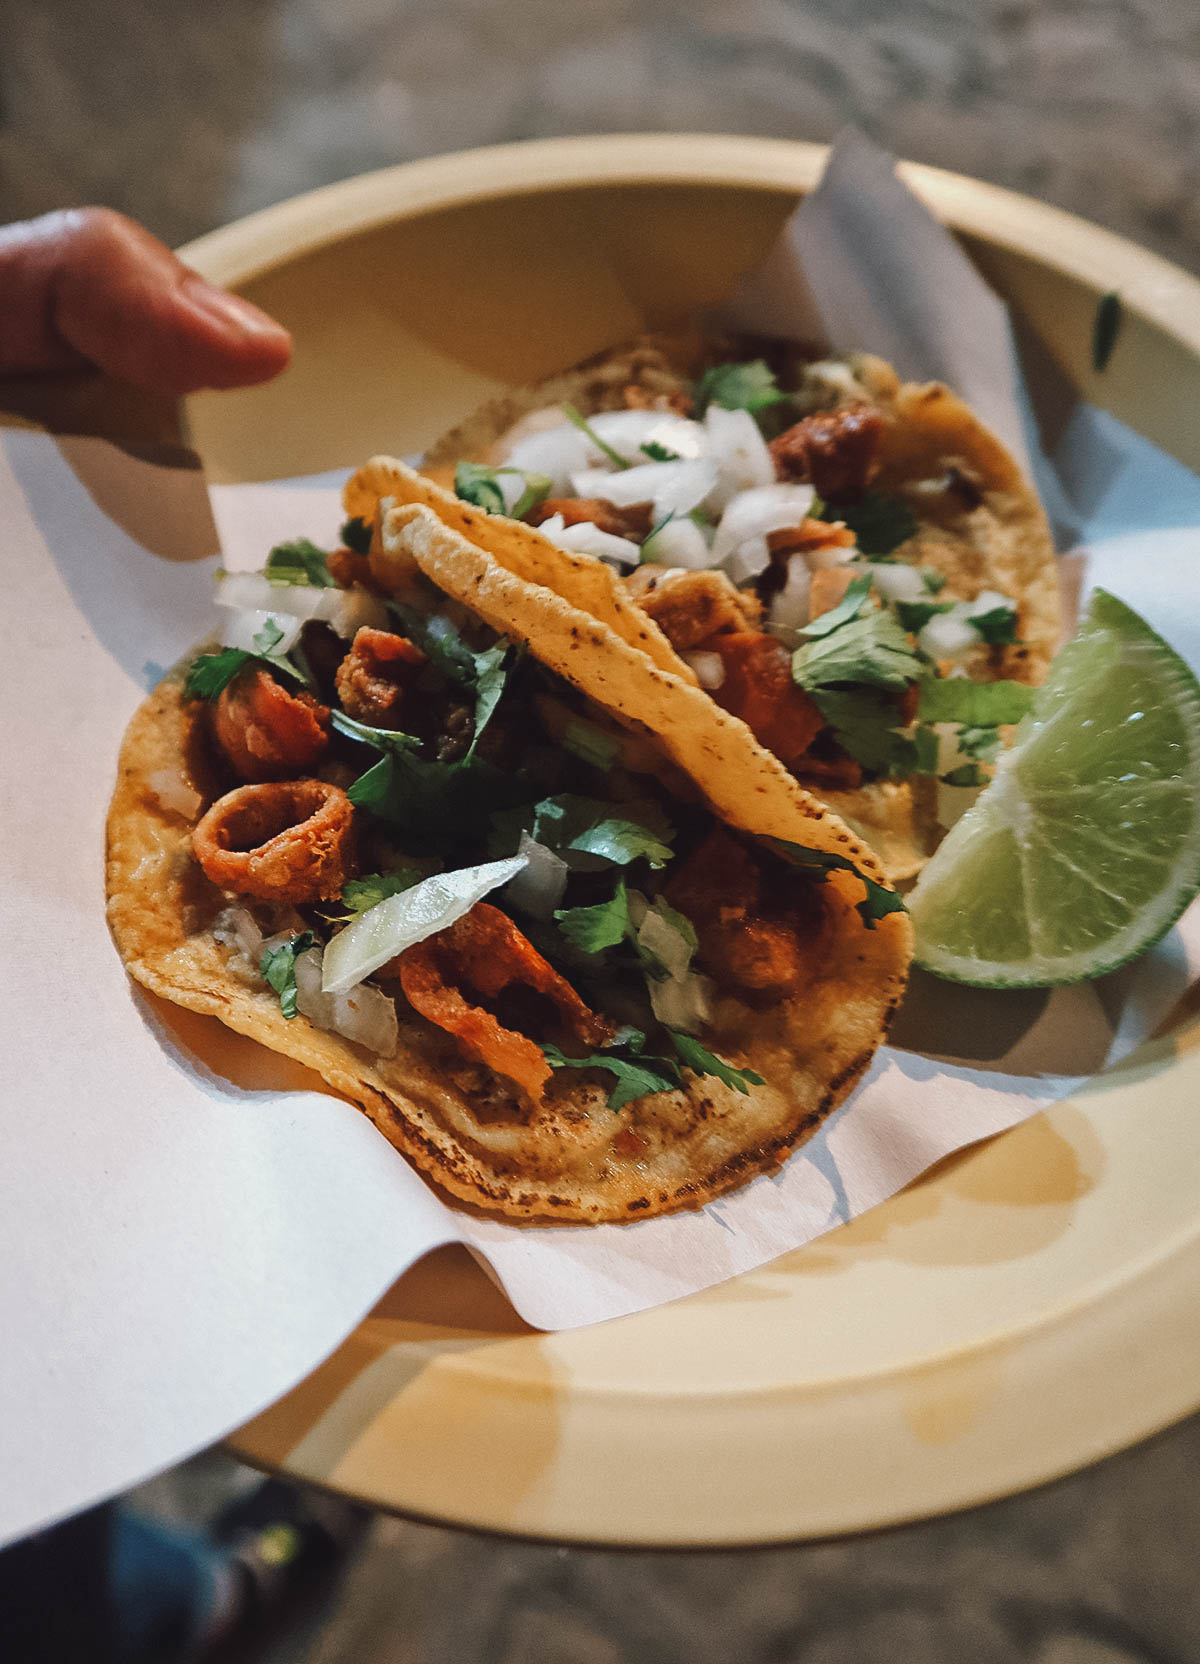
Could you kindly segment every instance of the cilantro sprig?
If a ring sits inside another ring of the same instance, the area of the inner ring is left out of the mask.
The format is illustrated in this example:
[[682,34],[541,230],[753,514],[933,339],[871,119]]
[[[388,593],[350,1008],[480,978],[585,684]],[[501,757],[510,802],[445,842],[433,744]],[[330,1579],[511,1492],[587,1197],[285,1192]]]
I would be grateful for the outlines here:
[[616,1079],[608,1100],[608,1108],[616,1112],[638,1097],[683,1086],[682,1068],[701,1076],[710,1075],[747,1096],[750,1086],[764,1084],[764,1078],[751,1069],[739,1069],[713,1054],[691,1037],[669,1029],[665,1032],[676,1052],[676,1057],[645,1052],[646,1035],[637,1029],[628,1028],[621,1031],[613,1045],[579,1058],[568,1057],[551,1044],[542,1048],[552,1068],[600,1069],[609,1071]]
[[260,961],[260,973],[279,996],[282,1015],[289,1020],[296,1018],[298,991],[295,972],[296,961],[301,954],[317,945],[317,939],[313,931],[305,931],[278,945],[264,948]]
[[728,363],[709,367],[694,386],[693,393],[696,415],[700,417],[711,403],[727,409],[744,409],[752,414],[783,402],[789,396],[778,387],[775,374],[762,359],[741,363]]
[[273,618],[269,618],[252,639],[256,652],[238,648],[225,648],[215,653],[198,655],[189,668],[184,680],[183,688],[184,698],[196,698],[215,702],[246,665],[253,662],[259,662],[303,684],[310,680],[287,656],[276,651],[283,638],[283,631]]
[[325,552],[305,537],[275,545],[269,552],[265,567],[265,576],[270,583],[277,586],[299,586],[329,588],[338,587],[327,565]]
[[498,857],[516,850],[523,829],[539,843],[563,857],[572,868],[581,871],[603,871],[606,867],[626,866],[643,857],[655,869],[671,860],[674,829],[660,808],[649,799],[617,804],[566,792],[494,816],[490,852]]
[[372,522],[360,517],[353,517],[346,520],[340,528],[340,534],[343,544],[353,552],[361,554],[369,554],[373,531]]
[[960,724],[970,729],[988,728],[1019,722],[1031,707],[1035,692],[1034,688],[1012,681],[976,682],[964,677],[928,677],[921,682],[918,717],[921,722]]
[[[525,471],[512,467],[494,467],[462,460],[456,467],[454,485],[456,496],[481,508],[489,513],[506,515],[519,520],[549,495],[552,484],[550,476]],[[511,509],[507,507],[499,478],[501,474],[515,475],[524,479],[523,489]]]
[[872,557],[886,556],[917,533],[918,523],[911,509],[900,499],[867,489],[857,500],[823,503],[815,517],[830,522],[843,522],[854,533],[859,550],[864,555]]
[[925,663],[899,622],[889,609],[877,609],[860,616],[845,618],[835,627],[799,647],[793,656],[793,678],[798,686],[808,692],[845,682],[899,691],[921,677]]
[[408,890],[424,879],[428,874],[414,867],[407,867],[388,874],[376,873],[349,881],[343,886],[340,897],[344,910],[342,914],[330,915],[330,922],[347,922],[391,896]]

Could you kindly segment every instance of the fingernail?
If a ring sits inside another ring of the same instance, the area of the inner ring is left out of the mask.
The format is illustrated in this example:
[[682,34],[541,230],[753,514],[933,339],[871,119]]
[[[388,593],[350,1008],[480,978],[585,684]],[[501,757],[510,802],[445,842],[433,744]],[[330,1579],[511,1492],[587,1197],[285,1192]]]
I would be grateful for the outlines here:
[[245,299],[208,283],[200,277],[190,277],[184,281],[183,290],[190,305],[205,314],[244,333],[264,338],[287,338],[288,332],[267,314]]

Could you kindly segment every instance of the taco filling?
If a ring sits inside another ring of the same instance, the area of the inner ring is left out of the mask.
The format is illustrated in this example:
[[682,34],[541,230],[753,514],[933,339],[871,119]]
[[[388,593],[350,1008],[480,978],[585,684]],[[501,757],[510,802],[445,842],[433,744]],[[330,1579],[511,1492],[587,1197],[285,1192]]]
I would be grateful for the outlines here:
[[1006,452],[947,388],[904,386],[878,358],[809,362],[778,342],[767,346],[770,358],[716,360],[694,374],[696,348],[672,343],[625,352],[546,389],[557,401],[538,403],[536,392],[476,419],[435,447],[429,472],[486,515],[521,520],[567,555],[594,557],[611,565],[625,594],[647,615],[716,703],[743,721],[801,782],[845,814],[876,847],[895,878],[911,877],[989,776],[1009,727],[1023,715],[1057,645],[1059,607],[1052,544],[1039,504]]
[[[222,577],[223,632],[150,699],[129,731],[110,822],[110,919],[129,968],[151,987],[301,1057],[366,1106],[388,1135],[456,1196],[515,1215],[585,1219],[632,1217],[697,1203],[781,1159],[858,1078],[901,990],[909,937],[899,900],[855,843],[816,813],[809,842],[730,821],[653,730],[620,717],[538,650],[537,632],[497,628],[482,578],[472,607],[425,574],[418,509],[383,533],[348,524],[346,546],[328,555],[303,541],[274,549],[262,573]],[[585,618],[548,597],[569,620],[582,656]],[[639,656],[617,642],[635,684]]]

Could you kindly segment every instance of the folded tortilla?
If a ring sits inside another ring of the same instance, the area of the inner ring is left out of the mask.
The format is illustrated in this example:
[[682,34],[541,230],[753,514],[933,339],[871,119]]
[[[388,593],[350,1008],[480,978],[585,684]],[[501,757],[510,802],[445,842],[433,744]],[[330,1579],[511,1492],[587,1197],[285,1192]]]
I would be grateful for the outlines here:
[[[890,557],[937,569],[946,581],[939,599],[970,600],[986,590],[998,590],[1018,602],[1019,643],[977,650],[964,663],[973,679],[1041,683],[1060,640],[1062,613],[1053,540],[1039,498],[1008,451],[959,397],[943,385],[902,383],[888,364],[870,354],[806,363],[796,348],[783,349],[781,385],[796,390],[806,413],[860,405],[878,411],[884,422],[874,489],[902,500],[916,517],[918,531]],[[351,479],[346,489],[346,512],[370,521],[381,498],[425,504],[446,524],[479,544],[511,572],[547,586],[606,622],[661,667],[688,681],[696,678],[657,625],[635,606],[623,580],[594,557],[562,551],[532,527],[464,504],[450,490],[457,461],[503,462],[509,430],[533,412],[569,401],[584,415],[624,408],[631,388],[652,399],[686,392],[707,365],[781,351],[780,343],[729,339],[693,330],[644,338],[539,385],[494,400],[430,447],[420,475],[388,458],[376,458]],[[914,878],[940,840],[933,778],[870,780],[854,790],[833,790],[815,782],[804,782],[872,847],[896,882]],[[947,480],[970,480],[970,491],[938,489]]]
[[[645,1095],[616,1113],[607,1107],[608,1083],[594,1071],[561,1070],[536,1110],[495,1088],[497,1077],[457,1053],[454,1040],[399,1001],[400,1041],[394,1057],[381,1058],[301,1017],[284,1018],[278,998],[212,926],[229,899],[205,878],[192,853],[192,830],[202,811],[224,788],[208,742],[208,707],[185,698],[178,672],[165,681],[137,712],[125,737],[108,825],[108,918],[119,950],[133,976],[155,993],[221,1021],[316,1070],[335,1089],[362,1107],[388,1139],[452,1199],[515,1220],[590,1222],[632,1220],[701,1204],[782,1162],[845,1097],[867,1066],[902,995],[912,947],[908,915],[892,911],[868,928],[858,910],[865,886],[854,871],[836,870],[814,885],[816,918],[806,985],[787,1001],[762,1006],[722,989],[703,1045],[764,1078],[745,1095],[712,1076],[684,1075],[684,1087]],[[389,513],[371,560],[377,581],[403,589],[415,568],[454,601],[539,659],[606,721],[638,736],[661,777],[675,778],[724,825],[751,839],[775,838],[848,859],[863,873],[887,883],[874,856],[729,717],[673,667],[660,667],[640,639],[639,615],[614,593],[610,619],[568,600],[555,585],[519,573],[416,501]],[[184,795],[163,792],[162,780],[183,781]],[[536,548],[543,579],[555,558]]]

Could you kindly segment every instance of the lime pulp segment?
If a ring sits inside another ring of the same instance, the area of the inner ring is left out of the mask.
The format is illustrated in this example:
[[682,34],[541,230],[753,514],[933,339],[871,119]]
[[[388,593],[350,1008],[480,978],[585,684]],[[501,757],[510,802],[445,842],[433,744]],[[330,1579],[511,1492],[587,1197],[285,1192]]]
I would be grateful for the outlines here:
[[943,977],[983,986],[1035,987],[1081,980],[1115,968],[1162,937],[1200,887],[1200,684],[1178,655],[1133,611],[1105,591],[1096,591],[1080,632],[1059,654],[991,784],[945,838],[909,897],[919,964]]

